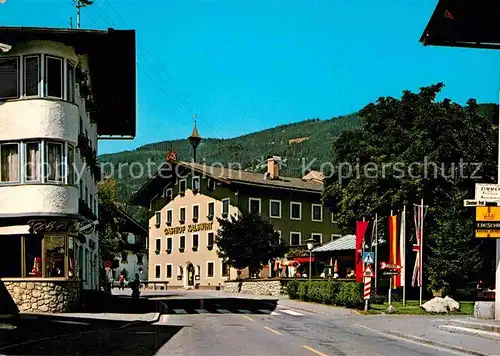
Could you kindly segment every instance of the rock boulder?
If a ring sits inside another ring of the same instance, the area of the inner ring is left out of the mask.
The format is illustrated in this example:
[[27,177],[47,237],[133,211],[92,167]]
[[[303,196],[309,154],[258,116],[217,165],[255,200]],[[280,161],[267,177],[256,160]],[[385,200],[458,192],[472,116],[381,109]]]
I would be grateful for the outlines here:
[[421,306],[425,311],[435,313],[447,313],[451,311],[455,311],[460,310],[460,304],[448,296],[444,298],[436,297],[428,301]]

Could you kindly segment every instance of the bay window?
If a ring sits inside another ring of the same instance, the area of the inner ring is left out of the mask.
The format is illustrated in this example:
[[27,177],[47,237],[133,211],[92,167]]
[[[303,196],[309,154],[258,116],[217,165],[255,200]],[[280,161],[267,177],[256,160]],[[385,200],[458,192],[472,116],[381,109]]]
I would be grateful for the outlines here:
[[28,97],[31,96],[39,96],[39,84],[41,80],[40,69],[40,56],[36,55],[34,56],[28,56],[24,57],[24,96]]
[[25,182],[36,182],[40,181],[40,142],[26,142],[25,145]]
[[63,62],[61,58],[46,56],[46,62],[45,66],[46,72],[45,76],[46,90],[46,96],[51,97],[63,99]]
[[[17,99],[23,97],[48,97],[66,100],[70,102],[75,102],[75,82],[76,75],[75,64],[69,60],[58,57],[42,54],[31,55],[0,58],[0,100]],[[44,88],[41,87],[42,79],[44,84]]]
[[8,58],[0,58],[0,99],[10,99],[19,97],[19,57],[10,57]]
[[4,183],[8,183],[19,182],[19,173],[20,169],[19,164],[19,147],[18,143],[5,143],[0,145],[0,182]]

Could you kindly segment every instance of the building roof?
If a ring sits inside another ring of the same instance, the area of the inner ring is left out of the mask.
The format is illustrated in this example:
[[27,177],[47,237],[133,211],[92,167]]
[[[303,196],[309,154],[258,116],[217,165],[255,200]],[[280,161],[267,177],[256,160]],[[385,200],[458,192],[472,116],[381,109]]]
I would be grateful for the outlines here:
[[500,29],[497,18],[500,11],[500,1],[496,0],[439,0],[433,13],[420,39],[424,45],[465,47],[478,48],[500,49]]
[[356,236],[354,235],[345,235],[341,237],[328,243],[313,249],[312,252],[316,253],[317,252],[328,252],[348,250],[355,250],[355,246]]
[[91,113],[91,119],[97,123],[98,135],[102,138],[114,136],[120,136],[117,138],[133,138],[136,134],[136,46],[134,30],[116,30],[112,29],[104,30],[65,29],[51,28],[22,27],[0,27],[0,42],[14,46],[16,42],[21,42],[33,40],[44,40],[58,42],[73,47],[77,54],[88,54],[89,68],[92,84],[92,92],[96,108]]
[[160,176],[166,177],[172,175],[167,172],[175,172],[174,166],[181,166],[198,174],[215,179],[225,184],[232,185],[242,185],[275,189],[295,191],[317,194],[321,193],[323,188],[323,184],[315,180],[305,180],[300,178],[282,177],[275,179],[264,179],[264,174],[231,169],[215,165],[208,165],[190,162],[180,161],[165,162],[154,177],[144,184],[141,188],[129,201],[130,203],[145,206],[149,206],[150,199],[161,190],[161,180]]

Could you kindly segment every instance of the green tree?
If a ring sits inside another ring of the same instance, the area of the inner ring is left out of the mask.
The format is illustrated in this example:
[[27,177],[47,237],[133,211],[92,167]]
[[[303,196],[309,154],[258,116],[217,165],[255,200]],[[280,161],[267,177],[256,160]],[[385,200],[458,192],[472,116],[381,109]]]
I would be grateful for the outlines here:
[[[346,231],[353,231],[356,220],[375,212],[384,217],[394,208],[398,209],[403,204],[418,203],[422,197],[429,208],[424,226],[426,239],[424,246],[424,276],[429,278],[431,288],[438,289],[447,283],[452,288],[462,284],[482,265],[477,250],[478,241],[473,240],[471,220],[473,209],[464,208],[462,199],[473,197],[474,184],[480,182],[493,182],[496,170],[496,129],[492,124],[492,118],[482,115],[480,106],[471,98],[464,107],[447,99],[437,102],[436,97],[444,85],[441,83],[420,89],[418,93],[404,91],[401,99],[386,97],[380,98],[360,111],[361,122],[357,129],[342,133],[333,143],[334,158],[332,164],[333,169],[326,180],[322,200],[332,211],[341,228]],[[463,256],[467,261],[453,260],[456,256]],[[469,268],[468,273],[462,273],[465,268]]]
[[217,253],[219,257],[228,262],[231,267],[238,269],[243,269],[248,267],[253,271],[259,271],[263,264],[267,264],[269,260],[278,257],[282,257],[286,251],[286,247],[280,239],[279,235],[275,230],[273,225],[270,221],[263,219],[259,214],[247,214],[245,213],[236,218],[232,216],[230,219],[218,219],[220,226],[215,241],[218,247]]
[[118,219],[116,216],[114,208],[116,203],[117,195],[117,189],[118,185],[116,180],[112,179],[109,179],[99,182],[98,188],[99,192],[100,207],[99,212],[99,224],[97,229],[99,234],[99,253],[102,261],[114,261],[118,253],[120,253],[123,245],[123,241],[119,232]]

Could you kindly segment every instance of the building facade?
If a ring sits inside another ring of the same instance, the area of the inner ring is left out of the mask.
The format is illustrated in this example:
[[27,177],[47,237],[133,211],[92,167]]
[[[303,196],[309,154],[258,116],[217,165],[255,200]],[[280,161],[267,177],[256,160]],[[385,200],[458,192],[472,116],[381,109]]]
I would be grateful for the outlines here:
[[[168,281],[168,288],[219,288],[225,280],[237,278],[237,271],[232,269],[217,256],[217,247],[214,242],[219,226],[217,218],[228,218],[244,212],[256,212],[272,222],[286,244],[292,247],[304,247],[307,239],[314,238],[319,245],[341,236],[338,227],[332,220],[332,214],[321,205],[320,196],[323,186],[320,175],[312,173],[301,179],[297,178],[279,177],[278,157],[271,157],[268,161],[268,171],[264,174],[253,173],[212,166],[173,160],[167,161],[154,178],[147,182],[135,196],[131,199],[131,203],[144,206],[150,210],[149,231],[149,280]],[[261,273],[266,276],[273,275],[273,268],[270,266]],[[242,277],[248,277],[248,272],[243,271]]]
[[[98,289],[100,263],[98,254],[99,242],[95,227],[98,214],[98,183],[101,174],[97,158],[98,139],[112,135],[135,136],[135,31],[98,31],[34,28],[20,28],[0,27],[0,41],[4,50],[0,52],[0,260],[0,283],[22,311],[67,311],[78,304],[81,289]],[[106,93],[111,89],[108,81],[121,87],[123,97]],[[123,104],[130,112],[121,118],[122,110],[113,108]],[[122,62],[112,66],[111,60]],[[119,51],[122,57],[112,52]]]

